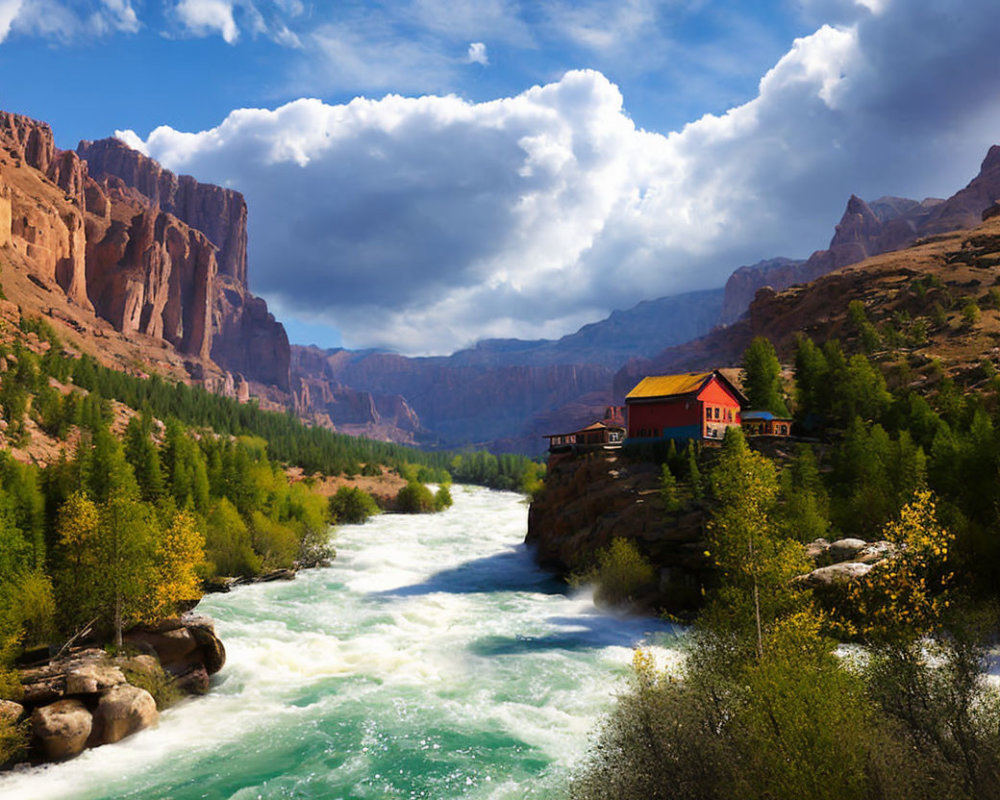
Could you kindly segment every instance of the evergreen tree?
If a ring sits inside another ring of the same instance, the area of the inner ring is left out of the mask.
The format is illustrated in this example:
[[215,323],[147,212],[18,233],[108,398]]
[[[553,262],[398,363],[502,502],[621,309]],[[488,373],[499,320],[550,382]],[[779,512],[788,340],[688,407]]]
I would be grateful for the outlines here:
[[778,416],[787,417],[789,413],[784,401],[781,385],[781,366],[773,346],[767,338],[759,336],[754,338],[743,354],[742,367],[742,379],[745,392],[752,408],[770,411]]

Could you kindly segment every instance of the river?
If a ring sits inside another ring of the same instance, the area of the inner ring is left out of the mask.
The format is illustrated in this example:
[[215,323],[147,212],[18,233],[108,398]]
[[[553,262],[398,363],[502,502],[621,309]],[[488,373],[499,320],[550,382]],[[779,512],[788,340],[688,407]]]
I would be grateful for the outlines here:
[[305,571],[292,582],[253,585],[204,599],[198,609],[215,618],[229,657],[207,697],[189,700],[161,714],[160,725],[113,746],[90,750],[71,762],[0,776],[2,800],[95,800],[99,798],[249,800],[260,798],[407,798],[560,798],[574,765],[586,751],[592,731],[627,676],[634,645],[645,642],[669,658],[674,632],[656,619],[618,617],[595,609],[588,594],[567,595],[556,580],[535,567],[523,544],[527,508],[520,495],[453,486],[454,506],[441,514],[418,516],[386,515],[336,531],[337,559],[331,568]]

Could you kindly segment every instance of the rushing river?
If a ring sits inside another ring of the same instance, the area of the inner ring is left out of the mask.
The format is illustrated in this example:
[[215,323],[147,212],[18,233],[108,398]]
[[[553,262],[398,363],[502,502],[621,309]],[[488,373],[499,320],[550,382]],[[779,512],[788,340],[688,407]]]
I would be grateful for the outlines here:
[[670,629],[654,620],[621,618],[597,611],[587,595],[567,596],[556,582],[535,567],[523,545],[527,509],[519,495],[454,486],[455,506],[441,514],[422,516],[387,515],[337,531],[334,567],[304,572],[293,582],[255,585],[205,599],[198,609],[214,617],[229,656],[208,697],[188,701],[162,714],[159,726],[115,745],[88,751],[72,762],[0,777],[2,800],[141,798],[255,800],[259,798],[559,798],[574,765],[586,750],[590,734],[627,674],[633,645],[644,642],[668,649],[673,638]]

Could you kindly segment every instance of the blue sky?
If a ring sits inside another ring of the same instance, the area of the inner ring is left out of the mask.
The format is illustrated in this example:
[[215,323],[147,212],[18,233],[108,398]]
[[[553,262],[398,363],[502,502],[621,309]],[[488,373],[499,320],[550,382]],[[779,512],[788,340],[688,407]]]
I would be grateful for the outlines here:
[[296,341],[386,347],[413,353],[447,352],[486,336],[555,337],[644,299],[721,284],[740,265],[776,255],[804,257],[827,242],[849,194],[947,195],[972,178],[988,145],[1000,140],[1000,70],[994,56],[1000,17],[992,0],[790,0],[756,4],[730,0],[477,0],[331,3],[289,0],[0,0],[0,106],[52,123],[59,146],[116,134],[173,169],[244,191],[250,206],[250,286],[270,302]]

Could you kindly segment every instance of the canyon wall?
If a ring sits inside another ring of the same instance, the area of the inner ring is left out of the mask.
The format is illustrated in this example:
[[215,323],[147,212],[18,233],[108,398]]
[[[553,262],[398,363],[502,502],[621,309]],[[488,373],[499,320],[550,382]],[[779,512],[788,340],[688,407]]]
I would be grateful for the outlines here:
[[283,327],[268,311],[264,301],[251,295],[247,285],[246,233],[247,207],[240,193],[198,182],[189,176],[177,176],[115,139],[81,143],[77,151],[58,151],[49,125],[9,112],[0,112],[0,141],[3,177],[0,183],[0,242],[22,255],[43,285],[50,283],[61,288],[70,303],[96,313],[124,334],[138,333],[166,341],[181,354],[212,360],[225,370],[290,394],[290,347]]

